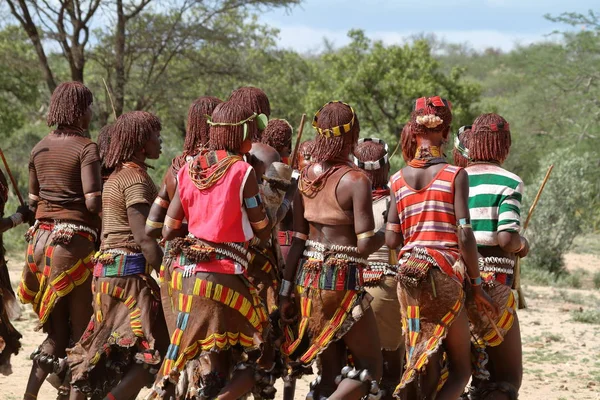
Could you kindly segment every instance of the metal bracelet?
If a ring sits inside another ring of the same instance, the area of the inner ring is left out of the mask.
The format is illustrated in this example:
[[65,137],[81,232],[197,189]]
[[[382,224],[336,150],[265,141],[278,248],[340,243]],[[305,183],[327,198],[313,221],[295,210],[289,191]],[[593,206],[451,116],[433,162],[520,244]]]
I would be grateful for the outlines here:
[[19,213],[15,213],[9,217],[12,223],[12,227],[16,227],[18,225],[24,222],[24,218],[23,214]]
[[293,285],[290,281],[283,279],[281,283],[281,286],[279,294],[280,296],[289,297],[291,293]]

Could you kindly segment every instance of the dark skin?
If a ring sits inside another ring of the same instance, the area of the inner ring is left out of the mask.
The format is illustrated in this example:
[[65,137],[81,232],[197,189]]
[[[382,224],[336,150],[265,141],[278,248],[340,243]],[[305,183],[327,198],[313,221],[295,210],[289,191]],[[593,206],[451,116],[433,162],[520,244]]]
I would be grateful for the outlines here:
[[[358,234],[370,231],[375,228],[372,209],[371,181],[361,171],[351,171],[343,176],[336,189],[336,199],[343,210],[352,211],[354,218],[354,224],[333,226],[309,223],[304,217],[304,207],[301,192],[296,193],[293,209],[294,219],[294,231],[309,235],[311,240],[327,243],[357,247],[361,257],[367,257],[383,245],[384,237],[382,231],[369,238],[357,239]],[[322,365],[328,366],[323,368],[319,394],[324,395],[331,393],[328,399],[359,399],[367,394],[367,385],[354,380],[345,379],[336,387],[334,380],[346,363],[344,345],[352,355],[357,369],[366,369],[370,371],[374,379],[379,380],[382,375],[383,363],[375,318],[372,309],[368,309],[344,336],[342,341],[331,344],[320,356]],[[284,279],[293,282],[296,274],[296,270],[306,243],[298,238],[294,238],[286,262],[287,267],[284,272]],[[290,325],[297,321],[298,311],[289,296],[280,296],[280,306],[282,323]],[[314,178],[331,168],[333,164],[326,162],[311,165],[309,171],[310,179]]]
[[[177,187],[177,181],[170,168],[169,168],[165,174],[162,184],[157,197],[168,202],[169,202],[174,198]],[[160,223],[163,223],[167,212],[167,208],[163,208],[159,204],[153,203],[148,214],[148,218],[152,221]],[[145,228],[146,235],[155,238],[160,238],[161,234],[162,228],[146,225]]]
[[[466,311],[463,309],[449,329],[447,336],[443,343],[448,355],[450,373],[447,381],[440,392],[435,396],[435,400],[456,400],[462,393],[469,380],[471,373],[470,358],[463,355],[470,353],[470,333]],[[478,257],[476,241],[472,230],[458,228],[459,249],[463,260],[466,265],[468,277],[475,278],[479,276]],[[408,166],[402,170],[403,177],[408,185],[415,190],[420,190],[426,187],[447,164],[438,164],[423,168],[415,168]],[[467,171],[461,170],[455,180],[454,212],[457,220],[464,218],[470,219],[468,205],[469,185]],[[421,391],[427,399],[434,398],[439,377],[439,363],[440,351],[429,360],[421,382]],[[498,308],[480,286],[472,286],[476,305],[481,314],[486,312],[495,317],[498,313]],[[417,144],[424,147],[441,146],[448,136],[449,130],[417,136]],[[386,244],[391,248],[399,248],[403,243],[403,234],[386,230]],[[395,196],[391,196],[388,217],[388,223],[399,224],[399,217],[396,205]]]
[[[76,288],[62,301],[56,305],[49,320],[49,341],[44,351],[64,358],[66,348],[69,344],[70,339],[77,341],[85,330],[89,321],[89,314],[88,309],[92,299],[89,289],[86,285],[81,285]],[[100,173],[100,161],[84,166],[81,171],[81,179],[84,194],[97,192],[102,190],[102,179]],[[51,371],[34,361],[31,371],[24,398],[31,400],[31,396],[37,396],[42,385],[47,376]],[[91,104],[82,115],[72,125],[87,132],[92,116]],[[96,196],[85,200],[86,207],[91,213],[98,214],[102,211],[101,196]],[[36,171],[32,170],[29,175],[29,193],[39,197],[40,187]],[[34,216],[37,208],[37,201],[29,199],[29,208]],[[4,218],[1,223],[0,229],[4,229],[6,222]],[[23,213],[26,217],[29,213]]]
[[[254,373],[251,369],[236,371],[219,394],[218,399],[223,400],[234,400],[239,398],[250,391],[254,385]],[[231,361],[231,355],[230,351],[222,351],[208,354],[212,370],[217,372],[222,376],[228,376],[230,371]],[[167,216],[180,221],[186,216],[177,191],[167,211]],[[243,197],[247,198],[255,196],[259,193],[257,175],[253,169],[248,176],[243,191]],[[257,207],[253,208],[245,208],[250,222],[257,222],[261,221],[265,218],[266,213],[263,207]],[[184,236],[186,232],[182,229],[173,229],[165,225],[162,231],[163,237],[167,240],[171,240],[175,238]],[[260,230],[254,230],[254,234],[262,241],[267,241],[271,234],[271,224]]]

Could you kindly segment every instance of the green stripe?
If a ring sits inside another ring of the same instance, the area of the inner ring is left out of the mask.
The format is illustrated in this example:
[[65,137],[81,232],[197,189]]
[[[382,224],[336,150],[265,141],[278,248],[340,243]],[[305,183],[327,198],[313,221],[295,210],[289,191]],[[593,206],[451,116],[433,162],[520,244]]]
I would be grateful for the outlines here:
[[498,227],[499,226],[504,225],[515,224],[518,226],[520,226],[520,222],[519,220],[511,219],[504,219],[497,222]]
[[505,212],[510,212],[515,213],[515,214],[520,216],[520,209],[519,207],[512,204],[506,204],[502,203],[499,208],[499,214],[501,214]]
[[486,194],[478,194],[469,198],[469,208],[488,207],[496,207],[503,201],[508,197],[506,195]]
[[489,184],[505,186],[515,190],[519,187],[520,182],[507,176],[496,174],[476,174],[472,175],[469,175],[469,186],[472,187],[483,184]]
[[499,222],[495,219],[482,219],[480,220],[472,220],[471,222],[473,230],[477,232],[481,232],[485,231],[490,232],[495,232],[497,228]]

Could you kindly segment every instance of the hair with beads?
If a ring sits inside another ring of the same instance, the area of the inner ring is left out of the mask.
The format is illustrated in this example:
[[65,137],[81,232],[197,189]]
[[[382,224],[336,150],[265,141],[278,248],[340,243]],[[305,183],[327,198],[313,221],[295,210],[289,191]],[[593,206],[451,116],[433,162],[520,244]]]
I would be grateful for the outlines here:
[[424,135],[431,133],[443,132],[448,130],[452,121],[452,113],[450,103],[436,95],[435,97],[421,98],[416,100],[416,105],[415,109],[411,114],[410,131],[412,135],[417,136]]
[[464,143],[469,150],[469,156],[471,160],[478,161],[495,161],[501,163],[505,161],[509,154],[511,143],[511,136],[509,124],[502,116],[492,113],[480,115],[473,123],[471,132],[468,136],[467,143]]
[[258,114],[265,114],[268,118],[271,113],[270,103],[268,98],[264,91],[255,87],[248,86],[246,87],[241,87],[232,92],[228,100],[240,103],[251,109],[254,112]]
[[[453,152],[454,165],[465,168],[469,164],[469,159],[464,156],[455,146]],[[461,132],[457,133],[457,139],[461,142],[463,146],[467,149],[469,148],[468,144],[471,139],[471,135],[472,131],[470,128],[466,128]]]
[[142,111],[133,111],[125,113],[118,117],[110,130],[110,137],[109,144],[104,163],[107,168],[115,168],[121,163],[131,161],[134,153],[138,149],[143,148],[153,133],[162,130],[161,123],[158,117],[148,112]]
[[85,114],[87,110],[93,102],[93,96],[91,92],[86,86],[79,82],[62,82],[54,91],[51,96],[47,119],[48,126],[67,126],[74,125],[79,118]]
[[[354,150],[354,155],[358,160],[362,162],[377,161],[383,158],[387,153],[384,143],[379,143],[372,141],[364,141],[358,144]],[[372,183],[372,188],[382,188],[386,186],[388,181],[389,163],[386,166],[375,170],[363,170],[369,177]]]
[[209,138],[209,126],[207,122],[207,116],[210,117],[216,106],[223,101],[215,97],[203,96],[194,101],[190,106],[188,111],[187,130],[184,145],[184,155],[194,155],[198,152],[200,148],[208,146]]
[[360,128],[358,116],[354,115],[352,109],[347,105],[340,102],[333,102],[324,106],[320,111],[317,122],[317,128],[322,129],[330,129],[348,124],[354,116],[354,122],[349,131],[338,136],[333,136],[329,137],[319,134],[316,135],[314,147],[312,154],[311,161],[316,162],[322,162],[337,159],[347,160],[357,143],[360,132]]
[[[255,113],[247,107],[237,102],[228,101],[217,105],[213,112],[209,132],[209,148],[212,150],[227,150],[236,153],[240,151],[244,138],[244,124],[237,124],[252,117]],[[255,118],[245,123],[247,131],[248,138],[253,137],[258,130]]]
[[415,155],[417,148],[417,144],[416,139],[411,130],[411,124],[409,123],[404,125],[401,134],[401,139],[400,137],[401,142],[403,159],[407,163],[413,159]]
[[267,126],[263,132],[261,138],[261,143],[269,145],[280,152],[287,147],[291,147],[293,129],[289,122],[283,119],[273,119],[268,122]]

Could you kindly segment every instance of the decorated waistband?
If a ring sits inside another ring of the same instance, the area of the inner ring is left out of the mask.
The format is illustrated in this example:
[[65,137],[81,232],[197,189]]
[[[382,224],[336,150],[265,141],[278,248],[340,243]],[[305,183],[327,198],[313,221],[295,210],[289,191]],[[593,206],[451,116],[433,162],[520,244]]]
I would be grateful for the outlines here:
[[151,269],[143,254],[139,253],[128,253],[117,251],[98,251],[93,259],[95,263],[93,275],[96,277],[119,277],[150,273]]
[[300,262],[299,269],[296,279],[296,284],[305,288],[311,288],[325,290],[362,290],[364,286],[364,264],[355,262],[348,260],[331,258],[324,262],[314,258],[305,256]]
[[497,257],[492,256],[488,257],[482,257],[478,259],[480,271],[485,272],[500,273],[513,275],[514,271],[515,260],[507,257]]
[[170,255],[175,257],[180,254],[184,254],[188,260],[194,263],[206,262],[211,261],[219,257],[224,257],[232,260],[247,269],[252,256],[248,251],[248,243],[238,243],[232,242],[214,243],[197,238],[191,234],[184,238],[178,238],[171,241],[170,251]]
[[52,238],[52,242],[56,244],[69,244],[72,238],[76,235],[78,235],[87,239],[92,242],[97,241],[97,231],[87,226],[66,222],[56,221],[52,223],[36,221],[36,222],[28,231],[25,236],[29,242],[38,229],[39,229],[51,232]]
[[278,241],[280,246],[291,246],[292,241],[293,237],[293,231],[279,231],[278,234]]

